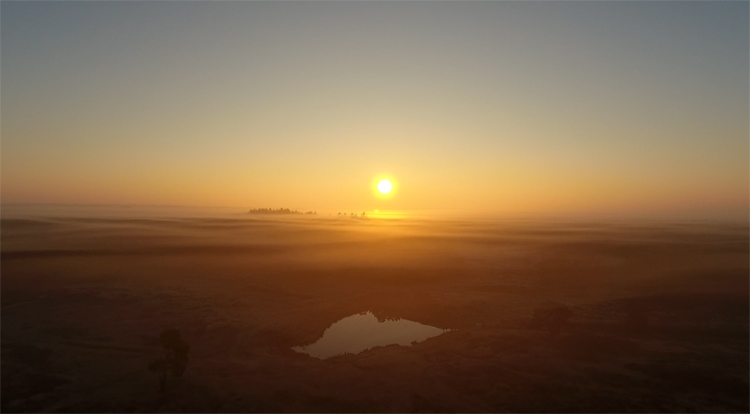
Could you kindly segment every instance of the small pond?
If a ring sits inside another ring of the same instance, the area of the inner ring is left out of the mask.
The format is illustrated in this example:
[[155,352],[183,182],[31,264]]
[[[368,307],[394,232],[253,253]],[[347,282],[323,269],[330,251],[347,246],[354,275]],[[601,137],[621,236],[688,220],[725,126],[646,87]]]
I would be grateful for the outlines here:
[[346,317],[334,323],[324,332],[322,337],[312,344],[305,346],[294,347],[291,349],[322,359],[347,353],[356,354],[374,347],[394,344],[409,346],[414,342],[420,342],[448,331],[444,329],[434,327],[403,319],[379,321],[373,313],[367,312]]

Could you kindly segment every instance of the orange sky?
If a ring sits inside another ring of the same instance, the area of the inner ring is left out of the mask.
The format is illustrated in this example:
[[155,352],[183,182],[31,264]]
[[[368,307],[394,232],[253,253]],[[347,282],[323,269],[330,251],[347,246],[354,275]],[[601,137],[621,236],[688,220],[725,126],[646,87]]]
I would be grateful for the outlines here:
[[[52,3],[2,3],[2,203],[51,203],[152,204],[290,208],[325,211],[426,209],[505,214],[646,215],[747,220],[750,181],[748,134],[748,3],[732,3],[480,2],[472,3],[224,2]],[[372,193],[372,179],[386,173],[398,180],[398,193],[386,201]]]

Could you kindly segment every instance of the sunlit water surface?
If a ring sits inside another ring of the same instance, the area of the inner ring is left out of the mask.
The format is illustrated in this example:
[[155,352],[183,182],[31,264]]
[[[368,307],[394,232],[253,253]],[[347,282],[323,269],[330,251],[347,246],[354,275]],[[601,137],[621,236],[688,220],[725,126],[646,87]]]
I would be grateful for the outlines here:
[[354,315],[341,319],[330,326],[319,340],[307,346],[293,347],[294,351],[306,353],[314,357],[323,359],[347,353],[356,354],[374,347],[394,344],[409,346],[415,342],[420,342],[448,331],[438,328],[403,319],[379,321],[371,311]]

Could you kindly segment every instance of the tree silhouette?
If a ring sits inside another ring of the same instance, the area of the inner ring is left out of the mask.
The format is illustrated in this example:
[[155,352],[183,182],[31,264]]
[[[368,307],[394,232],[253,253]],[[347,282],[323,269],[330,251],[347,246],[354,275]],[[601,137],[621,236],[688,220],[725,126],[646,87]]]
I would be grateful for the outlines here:
[[174,377],[178,378],[182,376],[186,368],[188,361],[188,354],[190,347],[185,341],[181,339],[180,331],[173,329],[166,329],[160,335],[159,339],[164,351],[164,357],[150,363],[148,369],[159,374],[160,391],[165,391],[166,385],[167,374],[171,373]]

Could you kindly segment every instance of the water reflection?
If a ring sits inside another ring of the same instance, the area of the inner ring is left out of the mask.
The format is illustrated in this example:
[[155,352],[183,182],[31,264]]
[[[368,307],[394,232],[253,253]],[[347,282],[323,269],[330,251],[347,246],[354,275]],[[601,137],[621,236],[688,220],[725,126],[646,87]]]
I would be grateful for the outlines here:
[[296,351],[306,353],[312,356],[323,359],[337,355],[348,353],[356,354],[374,347],[395,344],[407,346],[415,342],[420,342],[446,332],[446,330],[403,319],[379,321],[371,311],[354,315],[341,319],[330,326],[319,340],[310,345],[291,348]]

